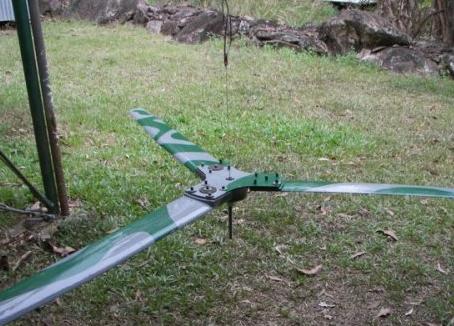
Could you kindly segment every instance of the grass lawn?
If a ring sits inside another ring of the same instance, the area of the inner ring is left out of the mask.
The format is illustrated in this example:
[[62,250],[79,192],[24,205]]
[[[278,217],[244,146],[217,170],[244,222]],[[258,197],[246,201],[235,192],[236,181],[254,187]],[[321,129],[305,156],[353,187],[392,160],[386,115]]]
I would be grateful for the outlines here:
[[[61,131],[65,170],[71,199],[81,201],[82,207],[73,211],[77,218],[62,223],[55,240],[60,244],[78,248],[180,196],[186,185],[196,184],[196,178],[161,149],[126,115],[130,108],[142,107],[157,115],[217,157],[228,159],[244,171],[279,171],[289,179],[316,179],[340,181],[454,186],[454,82],[446,79],[398,76],[359,62],[353,56],[325,58],[284,50],[260,49],[237,42],[232,47],[229,90],[231,107],[225,107],[225,79],[222,61],[222,42],[214,40],[201,45],[188,46],[149,34],[142,28],[127,26],[98,27],[81,22],[46,22],[45,30],[53,91]],[[220,209],[99,278],[26,317],[22,324],[37,323],[77,325],[94,324],[346,324],[447,324],[454,316],[454,202],[450,200],[354,196],[253,194],[235,207],[234,241],[227,240],[226,211]],[[2,31],[0,37],[0,146],[37,183],[39,179],[23,76],[15,31]],[[59,259],[39,245],[27,243],[14,249],[16,254],[34,250],[28,262],[14,272],[0,271],[0,289]],[[34,202],[30,195],[4,167],[0,165],[0,201],[20,208]],[[0,213],[0,226],[5,229],[18,221],[18,217]],[[312,278],[297,271],[322,264],[322,271]],[[392,308],[391,315],[382,321],[375,318],[382,308]],[[393,230],[399,240],[391,241],[377,230]],[[352,259],[358,251],[366,254]],[[438,264],[447,274],[437,271]]]

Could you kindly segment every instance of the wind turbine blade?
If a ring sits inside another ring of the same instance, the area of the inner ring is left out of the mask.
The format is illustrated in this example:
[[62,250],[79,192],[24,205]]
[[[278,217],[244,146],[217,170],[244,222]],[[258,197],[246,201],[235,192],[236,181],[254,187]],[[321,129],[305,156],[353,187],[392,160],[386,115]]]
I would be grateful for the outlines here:
[[210,212],[212,208],[205,203],[186,197],[181,197],[137,221],[63,259],[29,278],[21,281],[14,286],[0,293],[0,326],[20,317],[24,314],[49,302],[74,288],[78,287],[99,275],[122,263],[130,257],[147,248],[155,242],[176,230]]
[[204,150],[187,139],[179,132],[169,127],[166,123],[142,109],[137,109],[130,111],[130,113],[134,120],[135,119],[156,142],[171,154],[173,155],[176,160],[183,164],[192,171],[200,175],[199,166],[203,164],[207,165],[211,165],[219,163],[219,161]]
[[352,183],[335,183],[316,181],[293,181],[289,182],[283,182],[279,191],[289,192],[320,193],[358,194],[383,195],[415,196],[426,197],[454,198],[454,188],[448,188],[404,185],[384,184]]

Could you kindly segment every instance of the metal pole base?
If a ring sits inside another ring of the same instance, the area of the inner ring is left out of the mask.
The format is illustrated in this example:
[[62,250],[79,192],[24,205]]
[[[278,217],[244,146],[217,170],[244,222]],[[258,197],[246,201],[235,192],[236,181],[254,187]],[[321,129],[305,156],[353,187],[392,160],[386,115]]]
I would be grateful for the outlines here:
[[229,239],[232,239],[233,237],[233,206],[232,204],[228,204],[228,223],[229,235]]

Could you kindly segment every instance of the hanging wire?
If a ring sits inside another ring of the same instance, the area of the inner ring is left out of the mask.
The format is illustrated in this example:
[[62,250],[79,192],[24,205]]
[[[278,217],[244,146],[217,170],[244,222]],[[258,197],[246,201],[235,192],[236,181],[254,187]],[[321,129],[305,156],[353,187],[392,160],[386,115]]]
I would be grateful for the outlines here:
[[[232,42],[232,21],[230,13],[230,8],[228,0],[221,0],[222,7],[223,23],[224,30],[223,33],[223,55],[225,71],[225,104],[226,112],[228,112],[230,106],[229,89],[228,84],[229,86],[229,76],[228,71],[230,50]],[[225,128],[223,128],[223,129],[225,133]]]
[[224,65],[226,69],[228,68],[229,60],[229,54],[232,42],[232,21],[230,13],[230,7],[228,1],[229,0],[222,0],[222,12],[223,16],[224,36]]

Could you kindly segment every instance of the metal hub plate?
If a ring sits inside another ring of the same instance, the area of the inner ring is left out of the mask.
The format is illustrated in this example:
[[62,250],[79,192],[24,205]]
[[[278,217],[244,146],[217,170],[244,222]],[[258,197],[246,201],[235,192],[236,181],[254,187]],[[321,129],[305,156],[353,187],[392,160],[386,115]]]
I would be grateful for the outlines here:
[[208,166],[199,166],[199,170],[204,177],[204,181],[192,187],[186,191],[186,195],[193,198],[207,202],[211,205],[216,206],[221,204],[228,199],[227,197],[233,194],[227,191],[229,185],[239,179],[249,175],[251,173],[246,173],[233,167],[224,165],[220,163]]

